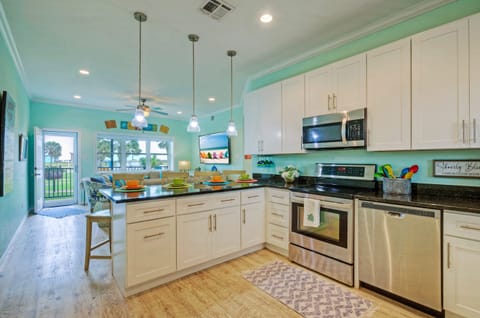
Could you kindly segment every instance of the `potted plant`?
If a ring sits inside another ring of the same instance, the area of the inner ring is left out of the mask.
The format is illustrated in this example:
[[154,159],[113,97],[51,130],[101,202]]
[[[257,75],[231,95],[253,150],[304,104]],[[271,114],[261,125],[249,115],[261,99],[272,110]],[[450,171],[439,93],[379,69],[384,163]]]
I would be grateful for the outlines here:
[[299,178],[300,172],[296,167],[292,165],[288,165],[279,170],[279,173],[286,183],[293,183],[298,176]]

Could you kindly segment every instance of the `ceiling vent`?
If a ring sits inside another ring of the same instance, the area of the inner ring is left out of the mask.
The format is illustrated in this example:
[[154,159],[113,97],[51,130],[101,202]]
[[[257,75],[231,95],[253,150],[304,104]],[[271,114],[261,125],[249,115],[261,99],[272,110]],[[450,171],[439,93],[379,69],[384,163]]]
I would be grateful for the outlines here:
[[203,4],[201,8],[202,12],[203,12],[208,15],[214,19],[219,20],[234,9],[234,7],[227,3],[223,1],[219,0],[208,0],[207,2]]

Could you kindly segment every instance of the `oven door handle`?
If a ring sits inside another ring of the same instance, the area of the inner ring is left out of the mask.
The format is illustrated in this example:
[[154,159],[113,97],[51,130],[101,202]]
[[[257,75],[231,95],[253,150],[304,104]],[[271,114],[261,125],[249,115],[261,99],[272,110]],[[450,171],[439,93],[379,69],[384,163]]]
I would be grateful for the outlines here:
[[323,208],[328,208],[340,210],[347,210],[351,209],[352,205],[349,203],[338,203],[326,201],[320,201],[320,206]]

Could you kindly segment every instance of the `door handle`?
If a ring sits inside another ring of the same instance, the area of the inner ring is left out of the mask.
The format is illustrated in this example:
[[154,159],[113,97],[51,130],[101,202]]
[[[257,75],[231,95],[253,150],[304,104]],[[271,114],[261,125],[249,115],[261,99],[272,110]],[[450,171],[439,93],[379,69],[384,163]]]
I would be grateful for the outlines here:
[[463,141],[461,142],[465,143],[465,120],[462,120],[462,139]]
[[390,216],[398,218],[403,218],[404,216],[404,214],[399,212],[386,211],[388,212],[386,213]]
[[346,115],[342,118],[341,135],[342,139],[342,143],[346,144],[347,143],[346,134],[346,127],[347,121],[347,117]]
[[332,109],[336,109],[337,107],[336,102],[337,98],[335,94],[333,92],[332,97],[333,95],[332,99],[333,103]]
[[328,95],[327,105],[329,111],[331,109],[330,106],[331,102],[329,101],[331,101],[331,97],[329,93]]
[[209,232],[212,232],[212,217],[213,216],[209,215],[209,223],[208,221],[209,225],[208,223]]
[[243,224],[246,224],[246,211],[247,210],[243,209]]
[[450,258],[450,244],[451,243],[447,242],[447,268],[449,269],[451,265]]
[[473,139],[474,143],[478,142],[476,140],[476,118],[474,118],[473,121]]
[[214,223],[213,228],[215,232],[217,228],[217,218],[215,213],[213,216]]

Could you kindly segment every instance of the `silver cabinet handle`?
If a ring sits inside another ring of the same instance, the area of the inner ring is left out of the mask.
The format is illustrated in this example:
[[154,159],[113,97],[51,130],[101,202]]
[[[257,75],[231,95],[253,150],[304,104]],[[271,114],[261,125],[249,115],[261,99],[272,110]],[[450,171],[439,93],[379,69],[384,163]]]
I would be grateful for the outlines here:
[[404,216],[404,214],[399,212],[393,212],[389,211],[386,213],[390,216],[398,218],[403,218]]
[[236,200],[233,198],[229,199],[225,199],[221,200],[222,203],[226,202],[230,202]]
[[145,234],[144,239],[147,239],[160,236],[166,234],[163,232],[159,232],[161,233],[158,233],[150,235],[146,235]]
[[462,120],[462,138],[464,144],[465,142],[465,120]]
[[209,232],[212,232],[212,217],[213,216],[209,215],[209,223],[208,221],[209,225],[208,223]]
[[336,102],[337,98],[335,94],[333,92],[332,97],[333,95],[332,102],[333,100],[333,105],[332,109],[336,109],[337,107]]
[[255,198],[260,196],[258,195],[251,195],[253,196],[248,196],[249,199]]
[[450,244],[451,243],[447,242],[447,268],[449,269],[451,264],[450,259]]
[[215,213],[213,216],[214,223],[213,228],[215,232],[217,228],[217,218]]
[[272,237],[276,238],[280,240],[284,240],[284,237],[282,236],[278,236],[274,234],[272,234]]
[[328,96],[327,106],[329,111],[331,109],[330,105],[331,103],[330,100],[331,102],[331,97],[329,93]]
[[474,143],[478,142],[476,140],[476,134],[477,136],[476,129],[476,118],[474,118],[473,121],[473,139]]
[[157,209],[155,210],[146,210],[142,212],[145,214],[153,213],[157,212],[161,212],[165,210],[166,209]]
[[275,216],[277,216],[283,218],[284,216],[283,215],[278,213],[272,212],[271,214]]
[[242,213],[243,211],[243,224],[246,224],[246,209],[243,209]]
[[480,231],[480,228],[478,227],[471,226],[467,225],[461,225],[460,228],[469,230],[473,230]]
[[201,206],[205,204],[206,203],[198,203],[196,204],[189,204],[186,206],[190,207]]

